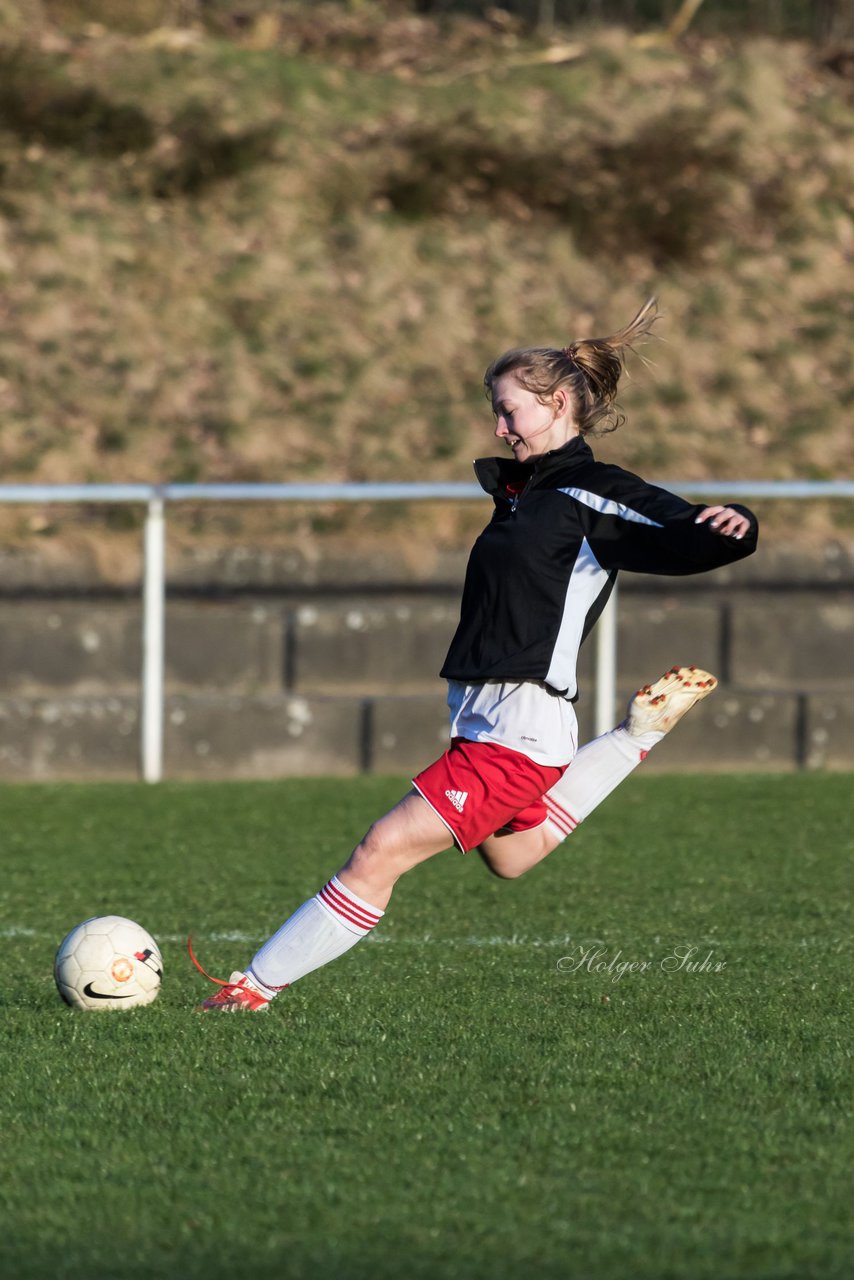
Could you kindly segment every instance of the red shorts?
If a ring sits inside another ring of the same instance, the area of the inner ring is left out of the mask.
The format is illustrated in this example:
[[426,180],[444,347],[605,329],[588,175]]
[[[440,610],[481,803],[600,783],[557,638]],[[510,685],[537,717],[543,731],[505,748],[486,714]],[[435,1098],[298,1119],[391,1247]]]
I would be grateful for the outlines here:
[[414,778],[413,785],[447,826],[460,850],[467,852],[498,831],[523,831],[541,825],[548,816],[542,796],[562,777],[566,767],[540,765],[518,752],[497,744],[455,738],[446,752],[433,764]]

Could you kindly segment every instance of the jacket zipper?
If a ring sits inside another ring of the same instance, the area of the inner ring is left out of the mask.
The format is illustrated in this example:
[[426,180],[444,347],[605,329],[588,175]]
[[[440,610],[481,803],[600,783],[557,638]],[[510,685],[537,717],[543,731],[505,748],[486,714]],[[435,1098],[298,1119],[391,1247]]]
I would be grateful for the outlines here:
[[518,494],[514,494],[511,503],[511,515],[515,513],[519,504],[530,488],[536,477],[536,472],[532,472],[523,488]]

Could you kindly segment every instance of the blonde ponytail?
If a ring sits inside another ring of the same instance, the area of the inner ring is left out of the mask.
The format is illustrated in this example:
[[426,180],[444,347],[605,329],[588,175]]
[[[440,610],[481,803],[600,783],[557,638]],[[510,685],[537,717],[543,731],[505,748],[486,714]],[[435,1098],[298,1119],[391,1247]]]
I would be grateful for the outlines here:
[[531,348],[508,351],[489,366],[484,377],[485,392],[491,397],[494,382],[505,374],[513,374],[519,384],[546,402],[561,388],[566,388],[570,394],[574,420],[581,435],[607,433],[621,425],[625,418],[615,407],[617,387],[625,366],[626,351],[634,350],[634,344],[649,334],[658,316],[657,298],[651,297],[625,327],[606,337],[575,340],[563,349]]

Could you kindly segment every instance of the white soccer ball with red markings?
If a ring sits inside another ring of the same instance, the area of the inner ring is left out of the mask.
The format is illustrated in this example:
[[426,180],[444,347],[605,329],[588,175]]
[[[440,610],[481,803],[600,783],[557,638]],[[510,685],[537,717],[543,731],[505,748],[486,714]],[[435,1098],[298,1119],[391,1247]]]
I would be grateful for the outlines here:
[[54,975],[59,994],[67,1004],[82,1010],[128,1009],[150,1004],[156,998],[161,985],[163,966],[159,948],[152,936],[136,922],[120,916],[110,915],[91,918],[78,925],[64,938],[57,951],[54,966]]

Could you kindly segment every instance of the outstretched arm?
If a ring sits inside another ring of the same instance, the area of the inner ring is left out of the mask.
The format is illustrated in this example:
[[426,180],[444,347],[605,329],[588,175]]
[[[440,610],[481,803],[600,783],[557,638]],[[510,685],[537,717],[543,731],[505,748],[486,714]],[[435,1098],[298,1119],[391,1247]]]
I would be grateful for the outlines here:
[[588,541],[598,562],[605,568],[651,574],[674,575],[694,574],[712,570],[749,556],[756,548],[758,523],[754,514],[740,504],[704,506],[693,504],[618,467],[600,466],[590,473],[590,489],[580,488],[565,491],[578,500],[583,511]]

